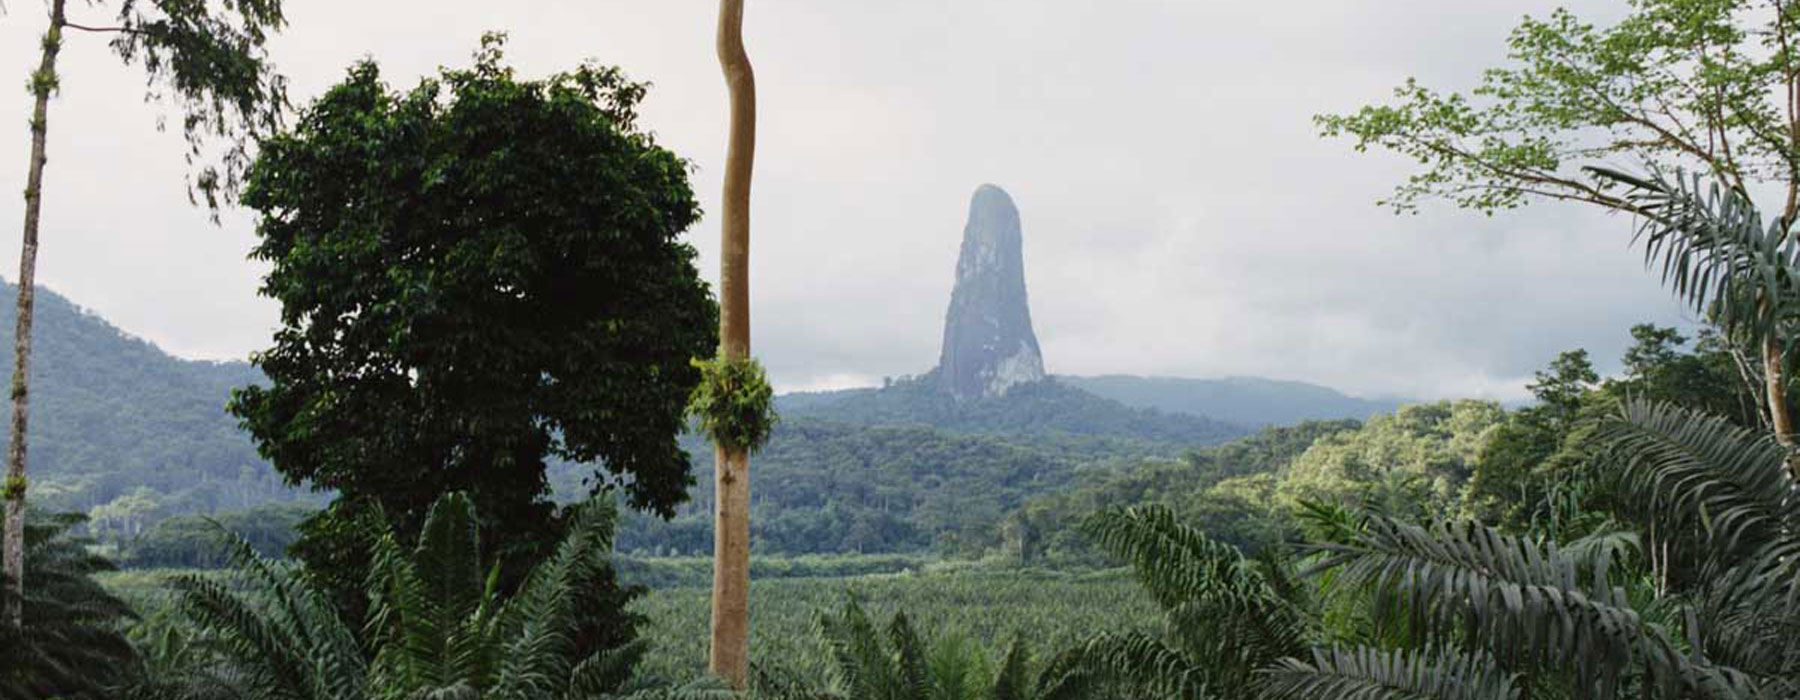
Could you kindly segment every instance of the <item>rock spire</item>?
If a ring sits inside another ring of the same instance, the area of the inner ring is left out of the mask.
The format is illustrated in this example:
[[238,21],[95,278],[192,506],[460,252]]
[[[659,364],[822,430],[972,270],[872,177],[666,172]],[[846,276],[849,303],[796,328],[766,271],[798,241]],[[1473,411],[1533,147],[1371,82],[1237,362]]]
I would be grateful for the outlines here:
[[947,315],[937,376],[941,389],[960,400],[1001,396],[1017,385],[1043,380],[1046,376],[1040,348],[1031,323],[1022,258],[1022,232],[1019,213],[1010,196],[996,185],[981,185],[974,194],[963,239],[954,288]]

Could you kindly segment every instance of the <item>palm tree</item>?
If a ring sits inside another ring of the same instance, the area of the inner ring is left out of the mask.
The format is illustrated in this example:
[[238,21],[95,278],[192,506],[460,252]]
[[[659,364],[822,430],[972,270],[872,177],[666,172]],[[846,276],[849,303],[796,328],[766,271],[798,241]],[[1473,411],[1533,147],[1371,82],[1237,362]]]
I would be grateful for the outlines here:
[[1400,619],[1414,636],[1406,649],[1354,644],[1315,649],[1311,663],[1289,658],[1268,671],[1261,685],[1266,698],[1514,698],[1523,692],[1585,698],[1778,698],[1800,694],[1800,652],[1791,641],[1800,633],[1800,507],[1792,495],[1799,486],[1789,467],[1789,450],[1773,436],[1677,406],[1631,400],[1598,426],[1597,436],[1622,496],[1639,505],[1639,528],[1688,537],[1697,545],[1685,562],[1694,570],[1671,590],[1660,590],[1641,575],[1641,563],[1621,564],[1625,541],[1609,534],[1563,547],[1534,538],[1507,536],[1475,523],[1411,524],[1372,514],[1342,544],[1325,544],[1315,571],[1334,573],[1336,594],[1366,596],[1382,619]]
[[884,628],[878,628],[855,599],[849,599],[838,614],[820,613],[818,627],[830,657],[837,687],[827,692],[776,674],[764,673],[758,677],[758,694],[762,697],[873,700],[1051,700],[1086,697],[1086,676],[1063,658],[1039,668],[1032,660],[1030,650],[1022,639],[1015,639],[995,668],[980,645],[963,636],[947,635],[929,639],[920,634],[903,611],[895,614]]
[[1201,531],[1183,524],[1164,506],[1104,510],[1085,519],[1081,528],[1097,546],[1131,565],[1139,581],[1165,611],[1165,629],[1159,634],[1136,632],[1100,634],[1066,653],[1067,663],[1099,684],[1152,697],[1189,698],[1250,698],[1259,672],[1286,657],[1302,654],[1321,632],[1317,609],[1306,587],[1293,578],[1288,565],[1276,560],[1246,558],[1237,548],[1211,540]]
[[[70,531],[86,519],[74,514],[27,518],[23,528],[24,562],[32,572],[34,584],[17,607],[23,614],[21,626],[0,619],[0,700],[31,700],[55,697],[77,699],[112,697],[111,690],[127,681],[126,672],[134,666],[133,647],[119,630],[133,614],[127,605],[96,582],[92,574],[115,569],[111,563],[87,550],[90,542],[68,536]],[[0,587],[0,599],[12,604],[13,587]]]
[[[403,698],[575,700],[609,698],[618,694],[647,646],[640,641],[578,659],[574,637],[580,618],[578,604],[582,582],[592,580],[592,569],[605,565],[616,514],[610,503],[594,502],[581,508],[552,555],[532,569],[523,588],[509,599],[498,595],[499,569],[481,561],[473,501],[462,493],[443,495],[430,509],[416,547],[405,548],[391,531],[373,532],[375,558],[369,574],[370,617],[365,626],[375,655],[368,661],[350,628],[311,577],[291,564],[267,560],[241,541],[234,548],[243,595],[228,582],[193,575],[175,582],[179,606],[218,655],[201,666],[216,676],[221,665],[245,698],[311,700],[398,700]],[[704,685],[686,689],[686,697],[714,697]]]

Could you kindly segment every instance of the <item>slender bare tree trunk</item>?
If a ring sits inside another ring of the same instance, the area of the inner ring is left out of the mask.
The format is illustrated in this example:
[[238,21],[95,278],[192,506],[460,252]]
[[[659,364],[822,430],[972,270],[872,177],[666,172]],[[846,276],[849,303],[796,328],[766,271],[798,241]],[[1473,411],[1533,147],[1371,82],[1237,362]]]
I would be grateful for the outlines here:
[[5,614],[14,626],[22,624],[22,602],[25,576],[24,565],[23,520],[26,491],[26,438],[28,419],[28,375],[32,330],[36,261],[41,213],[43,173],[47,161],[46,152],[48,102],[56,87],[56,61],[60,48],[66,0],[52,0],[49,27],[43,40],[40,66],[30,82],[36,100],[30,127],[32,142],[25,193],[25,209],[17,303],[15,362],[11,393],[12,403],[11,437],[7,455],[5,530],[3,550],[4,571],[12,589]]
[[1780,342],[1772,335],[1764,341],[1763,354],[1765,389],[1771,428],[1778,442],[1788,450],[1788,464],[1791,477],[1800,482],[1800,452],[1795,443],[1794,424],[1787,397],[1787,383],[1784,368],[1784,358]]
[[[720,355],[727,360],[747,358],[750,353],[750,316],[748,292],[748,270],[751,186],[755,144],[755,88],[753,72],[742,39],[743,0],[721,0],[716,49],[729,91],[730,109],[730,133],[723,188]],[[749,589],[749,456],[745,449],[716,447],[715,558],[711,620],[710,670],[742,691],[748,678]]]

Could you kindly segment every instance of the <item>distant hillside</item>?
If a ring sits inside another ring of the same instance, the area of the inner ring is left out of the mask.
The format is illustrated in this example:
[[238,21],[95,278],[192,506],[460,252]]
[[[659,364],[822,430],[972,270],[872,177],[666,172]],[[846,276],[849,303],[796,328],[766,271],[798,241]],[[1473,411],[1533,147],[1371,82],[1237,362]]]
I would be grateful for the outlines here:
[[[752,458],[752,529],[758,553],[909,552],[951,545],[966,531],[984,534],[1001,516],[1031,497],[1070,486],[1080,457],[1055,447],[1015,443],[991,436],[957,434],[921,427],[851,425],[812,418],[784,417],[769,445]],[[713,484],[710,454],[702,440],[689,436],[683,446],[696,456],[697,485],[690,492],[693,498],[672,523],[637,515],[628,518],[618,537],[621,552],[711,553]]]
[[[40,288],[36,299],[29,462],[33,501],[45,508],[83,511],[144,487],[154,492],[144,517],[231,510],[303,496],[283,486],[224,408],[232,388],[261,380],[261,373],[247,363],[190,361],[172,357],[146,341],[129,335],[52,291]],[[14,337],[14,306],[7,302],[0,317],[0,346],[9,366]],[[0,282],[0,299],[15,299],[17,286]],[[0,420],[0,440],[9,439],[8,422]]]
[[927,427],[955,434],[1044,439],[1093,445],[1099,452],[1115,452],[1122,443],[1135,442],[1150,446],[1147,451],[1174,455],[1195,447],[1219,444],[1250,432],[1244,427],[1203,416],[1172,413],[1152,408],[1135,408],[1055,380],[1018,385],[1000,397],[959,400],[939,390],[935,372],[894,382],[882,388],[784,395],[777,399],[782,416],[818,418],[855,425]]
[[1330,388],[1303,382],[1247,377],[1215,379],[1193,379],[1150,376],[1107,375],[1090,377],[1056,376],[1064,384],[1134,407],[1153,408],[1168,412],[1207,417],[1253,428],[1297,424],[1305,421],[1349,419],[1364,420],[1375,414],[1392,412],[1404,402],[1392,399],[1366,399],[1348,396]]

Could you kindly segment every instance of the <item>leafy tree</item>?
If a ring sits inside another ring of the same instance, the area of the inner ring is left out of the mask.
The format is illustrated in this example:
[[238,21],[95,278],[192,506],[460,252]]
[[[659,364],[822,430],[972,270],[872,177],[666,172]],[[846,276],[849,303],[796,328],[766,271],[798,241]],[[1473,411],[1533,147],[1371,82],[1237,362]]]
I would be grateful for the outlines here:
[[1277,501],[1290,506],[1302,500],[1334,500],[1385,507],[1394,512],[1447,513],[1456,509],[1465,484],[1475,471],[1482,447],[1505,420],[1505,412],[1497,403],[1465,400],[1404,407],[1391,415],[1375,416],[1362,429],[1323,436],[1289,465],[1276,491]]
[[499,562],[483,558],[474,499],[452,492],[436,500],[410,547],[393,531],[368,526],[376,558],[368,580],[371,615],[366,624],[375,658],[366,660],[353,632],[357,624],[343,619],[314,579],[293,565],[264,558],[242,542],[235,548],[242,589],[210,577],[188,576],[174,581],[178,604],[212,654],[194,660],[192,679],[215,678],[221,663],[242,697],[346,700],[388,698],[600,699],[614,696],[625,684],[646,643],[639,641],[589,653],[580,651],[575,638],[582,622],[583,586],[607,565],[614,511],[604,500],[580,507],[553,553],[530,571],[520,592],[507,598],[498,590]]
[[[88,541],[70,536],[70,531],[85,522],[81,515],[35,515],[24,522],[25,563],[34,580],[19,608],[23,613],[22,624],[0,621],[0,700],[38,700],[45,698],[93,699],[114,697],[113,692],[127,681],[136,660],[132,646],[119,629],[134,615],[126,604],[99,584],[92,574],[114,570],[112,563],[88,551]],[[11,598],[13,587],[0,588],[0,598]]]
[[470,69],[447,69],[407,92],[390,91],[374,62],[361,62],[303,113],[293,130],[268,140],[250,171],[243,202],[261,214],[254,257],[272,264],[261,291],[282,303],[282,324],[271,347],[254,358],[272,384],[237,390],[229,407],[288,481],[340,493],[332,508],[308,522],[295,551],[353,608],[369,556],[348,524],[377,506],[413,533],[439,494],[464,490],[483,510],[481,545],[505,561],[503,589],[514,589],[525,563],[545,554],[561,528],[547,494],[546,457],[599,465],[595,488],[611,480],[634,506],[669,515],[693,481],[688,456],[677,446],[686,399],[699,377],[689,359],[711,353],[716,310],[693,264],[696,252],[678,237],[699,217],[684,162],[638,129],[636,107],[646,90],[614,68],[588,65],[538,81],[520,81],[502,61],[503,36],[489,35]]
[[[153,96],[165,91],[180,104],[190,163],[203,156],[209,138],[220,137],[227,143],[216,164],[204,167],[191,184],[190,199],[197,191],[216,212],[221,197],[230,198],[235,192],[247,158],[248,141],[277,127],[285,101],[285,81],[275,73],[263,49],[267,35],[285,26],[281,0],[126,0],[90,2],[89,7],[115,7],[119,25],[99,28],[69,21],[65,0],[49,0],[48,26],[42,39],[40,63],[27,84],[35,100],[30,125],[31,136],[14,337],[14,370],[11,383],[12,415],[4,494],[9,537],[3,541],[3,569],[15,589],[11,605],[22,601],[26,575],[23,566],[22,520],[25,505],[29,386],[36,266],[42,208],[50,99],[63,80],[57,65],[66,31],[112,34],[111,48],[125,64],[140,64],[147,74]],[[16,624],[21,612],[14,607],[4,612]]]
[[1680,355],[1680,348],[1688,342],[1687,338],[1675,328],[1664,328],[1649,324],[1638,324],[1629,329],[1634,342],[1626,351],[1623,357],[1623,365],[1629,380],[1647,381],[1661,368],[1674,364]]
[[1582,398],[1590,388],[1599,381],[1585,350],[1578,349],[1561,353],[1547,369],[1535,373],[1535,380],[1526,387],[1546,410],[1548,419],[1565,425],[1574,419],[1580,408]]
[[[1402,183],[1387,202],[1400,211],[1414,210],[1425,199],[1446,199],[1462,207],[1490,213],[1540,200],[1565,201],[1639,214],[1646,223],[1672,220],[1657,209],[1663,205],[1620,193],[1621,179],[1581,168],[1606,161],[1644,162],[1652,173],[1694,171],[1739,196],[1769,184],[1786,194],[1773,219],[1783,231],[1800,218],[1800,114],[1791,96],[1800,90],[1800,7],[1785,0],[1635,0],[1621,19],[1607,27],[1585,22],[1566,9],[1522,21],[1509,38],[1508,64],[1485,72],[1481,86],[1466,94],[1439,92],[1409,80],[1396,90],[1393,102],[1315,119],[1325,135],[1353,138],[1358,151],[1376,147],[1415,159],[1421,170]],[[1765,408],[1777,435],[1786,443],[1794,430],[1788,392],[1789,352],[1771,332],[1774,319],[1790,317],[1793,296],[1744,294],[1730,297],[1743,324],[1726,324],[1728,340],[1753,350],[1767,385]],[[1754,258],[1755,248],[1734,246],[1663,269],[1683,297],[1704,308],[1721,278],[1704,274]],[[1650,262],[1671,248],[1653,242]]]

